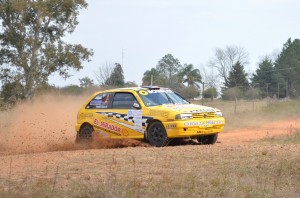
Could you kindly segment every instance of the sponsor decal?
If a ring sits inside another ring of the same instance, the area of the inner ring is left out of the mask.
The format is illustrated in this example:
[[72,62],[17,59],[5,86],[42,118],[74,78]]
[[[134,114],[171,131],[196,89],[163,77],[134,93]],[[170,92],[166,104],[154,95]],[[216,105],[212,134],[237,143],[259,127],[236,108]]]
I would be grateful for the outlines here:
[[168,129],[172,129],[177,127],[178,126],[174,123],[170,124],[167,124],[166,127]]
[[129,133],[126,129],[122,129],[122,135],[124,136],[128,136],[129,134]]
[[149,119],[150,120],[154,118],[152,117],[146,116],[142,116],[142,110],[128,110],[128,112],[127,114],[123,114],[112,112],[97,112],[95,113],[103,115],[107,117],[112,117],[110,118],[106,118],[113,122],[118,123],[118,124],[131,129],[138,131],[143,133],[144,131],[143,127],[147,127]]
[[192,121],[194,122],[184,122],[184,126],[199,126],[203,125],[204,122]]
[[169,116],[169,112],[167,111],[153,110],[149,110],[149,115],[153,116],[157,116],[166,117],[167,118]]
[[197,126],[206,126],[204,127],[211,125],[224,124],[224,121],[218,120],[209,120],[205,121],[196,121],[184,122],[184,126],[190,127]]
[[121,133],[121,128],[113,125],[106,122],[101,121],[100,127],[104,128],[105,129],[109,129],[107,130],[113,131],[119,133]]
[[94,119],[94,125],[98,125],[98,119]]
[[202,113],[215,112],[215,109],[211,108],[201,108],[201,106],[192,104],[187,105],[185,104],[179,104],[173,105],[167,104],[169,105],[163,105],[166,107],[173,110],[183,110],[181,111],[188,113],[186,112],[195,113]]
[[127,117],[129,118],[134,116],[134,110],[128,110]]
[[80,116],[81,119],[88,118],[94,117],[93,116],[93,114],[91,113],[81,113]]
[[143,123],[142,114],[142,110],[134,110],[133,113],[134,129],[139,131],[142,130]]
[[90,105],[101,105],[102,104],[102,100],[92,100],[90,103]]
[[149,95],[150,94],[157,93],[172,93],[174,92],[168,89],[160,89],[158,90],[148,90]]

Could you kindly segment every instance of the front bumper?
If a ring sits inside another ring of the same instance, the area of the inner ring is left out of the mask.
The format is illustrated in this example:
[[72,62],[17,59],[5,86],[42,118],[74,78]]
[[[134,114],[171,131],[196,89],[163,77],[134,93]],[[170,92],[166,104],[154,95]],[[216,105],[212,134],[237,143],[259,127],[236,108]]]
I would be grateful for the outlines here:
[[171,122],[163,122],[163,126],[164,125],[167,132],[167,136],[170,138],[190,137],[197,136],[213,134],[219,133],[223,131],[225,123],[225,119],[222,117],[218,117],[220,118],[205,119],[201,119],[197,120],[193,119],[187,120],[182,120]]

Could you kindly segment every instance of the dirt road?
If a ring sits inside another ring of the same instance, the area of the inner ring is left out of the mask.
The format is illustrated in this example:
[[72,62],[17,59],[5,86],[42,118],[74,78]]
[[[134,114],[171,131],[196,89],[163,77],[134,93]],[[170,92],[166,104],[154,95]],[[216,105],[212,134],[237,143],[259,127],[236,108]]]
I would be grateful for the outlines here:
[[250,127],[248,128],[241,128],[232,130],[225,133],[220,133],[218,141],[223,144],[242,144],[261,139],[279,136],[284,136],[289,135],[294,132],[298,129],[299,131],[300,127],[300,119],[293,119],[289,120],[286,120],[274,122],[266,123],[262,125]]
[[[134,140],[113,141],[100,139],[89,145],[74,145],[75,138],[74,125],[78,108],[84,99],[80,98],[64,97],[57,103],[57,98],[48,96],[31,103],[22,104],[6,115],[2,115],[0,126],[1,131],[0,148],[0,197],[73,197],[88,190],[98,196],[98,189],[102,189],[106,197],[128,197],[124,192],[134,195],[129,197],[152,197],[158,195],[153,193],[160,193],[160,197],[171,197],[172,193],[163,189],[174,189],[174,193],[193,196],[200,194],[204,197],[246,197],[245,193],[251,192],[250,197],[254,197],[258,191],[262,197],[276,197],[272,195],[292,197],[299,197],[300,145],[274,145],[252,144],[251,142],[265,138],[289,135],[300,128],[300,119],[285,120],[267,123],[249,128],[241,128],[221,133],[216,145],[188,145],[159,148],[150,147],[147,143]],[[191,181],[200,182],[205,189],[196,188],[192,191],[186,191],[185,185],[197,185]],[[137,189],[143,189],[147,194],[139,195]],[[232,189],[246,189],[242,193]],[[279,194],[274,190],[279,186]],[[172,179],[171,175],[176,175],[176,179]],[[161,184],[165,187],[157,189]],[[113,188],[115,194],[110,194]],[[178,190],[172,186],[179,186]],[[279,180],[274,178],[286,178]],[[82,197],[89,197],[82,194]]]

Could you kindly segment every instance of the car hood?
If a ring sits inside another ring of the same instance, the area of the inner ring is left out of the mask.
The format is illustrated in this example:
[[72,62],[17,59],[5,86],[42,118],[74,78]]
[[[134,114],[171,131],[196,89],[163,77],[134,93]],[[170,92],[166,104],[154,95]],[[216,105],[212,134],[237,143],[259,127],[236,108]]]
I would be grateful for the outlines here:
[[150,108],[154,110],[155,109],[165,111],[172,111],[172,112],[180,114],[181,113],[197,113],[214,112],[219,111],[219,110],[214,108],[200,105],[192,104],[167,104],[163,105],[157,106]]

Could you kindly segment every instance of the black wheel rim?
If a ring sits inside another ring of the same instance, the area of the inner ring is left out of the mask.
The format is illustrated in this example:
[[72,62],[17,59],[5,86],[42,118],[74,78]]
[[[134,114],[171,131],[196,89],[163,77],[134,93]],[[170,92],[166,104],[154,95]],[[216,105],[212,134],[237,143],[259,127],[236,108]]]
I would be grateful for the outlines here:
[[159,143],[163,142],[165,137],[164,132],[162,128],[157,126],[158,127],[153,127],[151,131],[150,132],[151,140],[155,143]]

